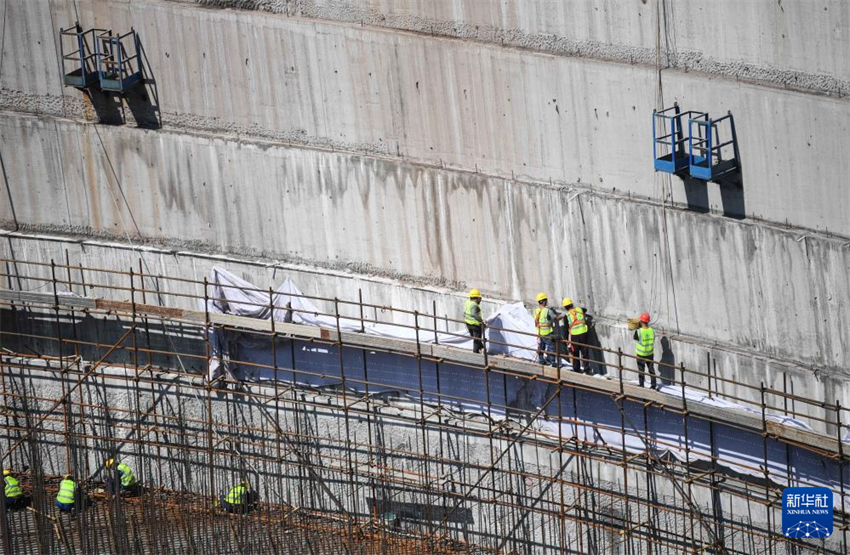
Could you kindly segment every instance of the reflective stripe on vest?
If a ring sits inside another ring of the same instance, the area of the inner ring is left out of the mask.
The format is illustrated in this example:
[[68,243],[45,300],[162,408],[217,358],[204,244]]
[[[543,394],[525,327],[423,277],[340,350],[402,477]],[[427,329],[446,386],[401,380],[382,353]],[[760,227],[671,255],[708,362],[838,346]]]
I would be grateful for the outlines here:
[[247,489],[243,486],[239,485],[232,488],[228,494],[226,498],[226,502],[233,505],[240,505],[245,503],[245,498],[247,494]]
[[553,325],[549,307],[544,307],[535,309],[534,314],[534,320],[540,336],[547,336],[553,332]]
[[475,325],[479,325],[483,323],[481,319],[479,305],[471,299],[467,299],[465,304],[464,315],[464,320],[466,324]]
[[568,312],[569,326],[571,335],[580,335],[586,333],[588,330],[583,310],[580,308],[574,308]]
[[645,328],[640,328],[637,330],[638,334],[638,340],[636,344],[636,355],[646,357],[654,354],[654,330],[650,327]]
[[59,502],[68,505],[73,504],[75,500],[76,483],[72,480],[66,479],[61,481],[59,490],[56,499]]
[[130,487],[136,484],[136,480],[130,467],[123,463],[118,464],[118,469],[120,476],[121,485],[125,487]]
[[10,476],[4,477],[5,486],[5,490],[4,490],[6,498],[14,498],[21,497],[23,493],[20,487],[18,480]]

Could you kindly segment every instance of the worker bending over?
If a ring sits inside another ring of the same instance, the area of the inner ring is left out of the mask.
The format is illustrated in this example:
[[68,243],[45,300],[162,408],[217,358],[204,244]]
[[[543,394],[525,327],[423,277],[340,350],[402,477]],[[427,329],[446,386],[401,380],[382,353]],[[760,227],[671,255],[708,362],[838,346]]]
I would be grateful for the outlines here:
[[548,298],[546,293],[541,292],[535,297],[539,306],[534,311],[533,315],[538,334],[538,359],[540,364],[548,364],[554,366],[559,366],[554,353],[555,349],[555,345],[553,341],[554,326],[556,321],[563,317],[557,315],[554,310],[548,307]]
[[75,509],[78,496],[77,484],[71,474],[66,474],[60,483],[59,489],[56,498],[55,504],[59,511],[64,512],[71,512]]
[[130,467],[122,462],[117,463],[118,484],[120,484],[120,488],[116,485],[115,474],[116,462],[112,457],[105,462],[105,466],[108,472],[105,481],[106,489],[113,494],[123,493],[135,494],[138,488],[138,485],[135,477]]
[[649,326],[650,316],[648,313],[643,313],[640,317],[640,323],[633,336],[636,342],[636,349],[637,363],[639,371],[639,383],[642,388],[644,385],[646,368],[651,376],[651,388],[656,388],[656,375],[654,371],[654,346],[655,336],[653,328]]
[[246,481],[244,481],[230,489],[230,491],[220,499],[221,506],[226,512],[242,514],[249,512],[257,502],[258,495],[254,492],[250,490],[250,484]]
[[574,306],[573,301],[569,298],[563,298],[562,304],[566,314],[565,316],[564,335],[563,339],[569,342],[573,371],[579,373],[589,371],[588,327],[585,314],[582,308]]
[[10,469],[3,469],[4,485],[4,493],[6,508],[6,510],[11,510],[23,507],[25,503],[25,500],[22,489],[19,482]]
[[479,289],[472,289],[465,303],[464,314],[464,320],[467,326],[470,336],[473,340],[473,353],[479,354],[484,347],[483,337],[484,327],[484,323],[480,306],[482,297]]

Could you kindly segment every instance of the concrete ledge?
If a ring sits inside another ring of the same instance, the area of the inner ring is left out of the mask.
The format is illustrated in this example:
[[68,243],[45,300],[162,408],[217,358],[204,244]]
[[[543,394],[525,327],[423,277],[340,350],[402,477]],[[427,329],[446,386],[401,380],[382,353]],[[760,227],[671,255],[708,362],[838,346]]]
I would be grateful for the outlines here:
[[[766,432],[768,436],[782,442],[825,453],[831,457],[839,456],[842,450],[836,439],[776,423],[745,412],[686,401],[679,397],[644,388],[628,383],[588,376],[509,358],[493,356],[487,360],[491,369],[512,373],[531,379],[543,378],[569,386],[606,394],[615,397],[621,395],[631,400],[650,403],[658,407],[759,433]],[[344,346],[393,351],[414,356],[418,353],[448,363],[484,368],[484,356],[446,345],[422,344],[407,340],[392,339],[345,331],[341,337]],[[100,309],[167,319],[176,319],[204,325],[207,316],[204,312],[119,301],[62,296],[58,298],[59,307]],[[275,332],[298,337],[337,343],[339,336],[335,330],[304,325],[275,322]],[[271,333],[271,321],[221,314],[210,314],[210,322],[219,325],[267,333]],[[33,303],[53,306],[57,299],[54,295],[45,293],[24,293],[0,288],[0,300]]]

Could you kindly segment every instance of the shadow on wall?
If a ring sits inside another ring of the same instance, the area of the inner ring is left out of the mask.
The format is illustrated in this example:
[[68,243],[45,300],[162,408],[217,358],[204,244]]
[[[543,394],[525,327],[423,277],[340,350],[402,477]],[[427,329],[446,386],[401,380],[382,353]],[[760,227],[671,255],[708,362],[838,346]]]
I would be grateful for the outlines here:
[[[719,188],[723,213],[725,217],[743,220],[746,216],[746,210],[743,183],[740,168],[731,174],[719,178],[716,182]],[[710,209],[708,194],[710,183],[687,176],[683,178],[687,204],[689,210],[706,214]]]
[[142,78],[138,85],[127,90],[123,93],[104,92],[98,88],[89,88],[85,91],[99,123],[111,125],[122,125],[128,123],[125,107],[129,110],[136,125],[141,128],[156,129],[162,127],[159,97],[157,83],[141,39],[138,39],[138,54]]
[[590,346],[589,355],[590,361],[588,365],[588,375],[594,375],[603,374],[607,373],[604,357],[603,358],[602,346],[593,320],[593,316],[585,313],[588,326],[587,342]]
[[675,379],[675,372],[676,358],[670,347],[670,339],[666,336],[662,336],[660,343],[662,351],[659,363],[658,372],[662,385],[670,385],[674,383]]

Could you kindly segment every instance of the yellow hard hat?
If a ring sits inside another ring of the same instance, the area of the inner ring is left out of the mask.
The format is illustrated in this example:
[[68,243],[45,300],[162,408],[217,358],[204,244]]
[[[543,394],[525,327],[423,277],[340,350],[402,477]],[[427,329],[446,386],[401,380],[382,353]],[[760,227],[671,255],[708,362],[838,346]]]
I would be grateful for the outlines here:
[[3,471],[3,475],[6,476],[8,476],[12,474],[12,471],[9,469],[4,469]]
[[538,303],[544,300],[548,300],[548,297],[546,293],[542,292],[541,292],[537,294],[536,299]]
[[71,480],[72,479],[72,475],[70,474],[66,474],[63,479],[67,480]]
[[562,300],[562,306],[566,307],[567,306],[572,305],[573,303],[572,299],[565,297]]
[[468,297],[471,298],[481,298],[481,294],[479,290],[475,288],[474,288],[470,290]]
[[112,458],[105,460],[105,466],[106,468],[110,468],[115,464],[115,460]]

